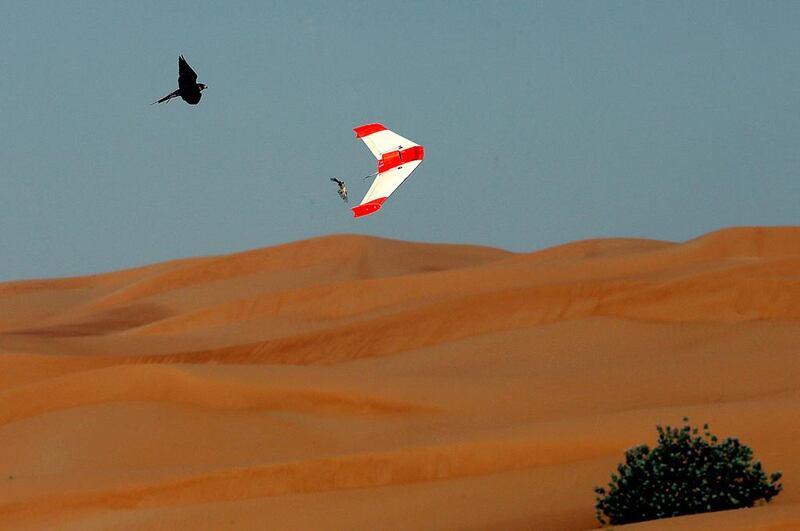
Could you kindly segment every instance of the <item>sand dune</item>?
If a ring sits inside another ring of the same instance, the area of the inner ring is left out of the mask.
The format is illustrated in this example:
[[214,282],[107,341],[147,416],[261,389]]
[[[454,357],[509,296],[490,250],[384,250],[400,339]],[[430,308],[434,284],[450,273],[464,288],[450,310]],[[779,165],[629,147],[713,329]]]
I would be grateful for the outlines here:
[[656,423],[676,423],[685,415],[751,445],[768,470],[783,470],[785,489],[768,507],[638,524],[631,529],[800,529],[800,459],[794,457],[800,426],[800,227],[729,228],[682,243],[635,239],[585,240],[527,254],[471,246],[420,244],[357,236],[331,236],[226,256],[186,259],[102,275],[0,284],[0,529],[168,529],[595,529],[593,485],[604,484],[626,447],[653,440]]

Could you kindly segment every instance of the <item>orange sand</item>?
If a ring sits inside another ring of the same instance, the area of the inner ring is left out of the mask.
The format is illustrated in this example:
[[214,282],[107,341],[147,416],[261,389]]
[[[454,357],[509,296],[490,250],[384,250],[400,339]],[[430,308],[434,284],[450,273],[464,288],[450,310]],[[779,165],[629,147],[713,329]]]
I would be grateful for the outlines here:
[[418,244],[355,236],[332,236],[227,256],[182,260],[97,276],[0,284],[0,529],[329,529],[562,530],[595,528],[593,485],[604,484],[626,447],[654,440],[656,423],[678,423],[685,414],[722,436],[735,435],[754,448],[768,471],[783,470],[785,490],[767,507],[639,524],[630,529],[800,529],[800,227],[727,229],[680,244],[629,239],[583,241],[524,255],[470,246]]

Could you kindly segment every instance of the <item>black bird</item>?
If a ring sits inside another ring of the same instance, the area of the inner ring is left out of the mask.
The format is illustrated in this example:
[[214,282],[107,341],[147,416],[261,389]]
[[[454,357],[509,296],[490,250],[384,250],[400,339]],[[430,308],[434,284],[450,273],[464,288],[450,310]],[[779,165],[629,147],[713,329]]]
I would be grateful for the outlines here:
[[182,55],[178,57],[179,73],[178,81],[179,89],[153,103],[161,103],[169,100],[175,97],[180,96],[183,100],[192,105],[197,104],[201,98],[201,92],[208,87],[205,84],[197,83],[197,75],[187,62]]
[[335,178],[331,178],[330,180],[338,185],[337,192],[344,202],[348,202],[348,197],[347,188],[345,182],[342,181]]

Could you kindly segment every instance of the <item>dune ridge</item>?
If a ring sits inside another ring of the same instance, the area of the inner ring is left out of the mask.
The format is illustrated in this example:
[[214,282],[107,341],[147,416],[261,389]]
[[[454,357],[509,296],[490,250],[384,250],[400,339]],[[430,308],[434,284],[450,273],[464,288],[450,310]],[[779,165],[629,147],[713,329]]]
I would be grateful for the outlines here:
[[[773,503],[739,518],[726,513],[680,518],[684,528],[787,529],[800,519],[800,462],[792,451],[800,432],[800,227],[738,227],[713,232],[682,243],[629,238],[585,240],[525,254],[465,245],[426,244],[348,235],[323,237],[224,256],[185,259],[99,275],[0,284],[0,441],[0,527],[18,529],[47,527],[140,529],[170,521],[170,528],[259,528],[266,519],[285,529],[594,529],[593,486],[605,482],[627,446],[653,440],[655,423],[678,422],[685,413],[753,446],[768,470],[783,469],[786,489]],[[638,525],[655,529],[679,525],[668,521]]]

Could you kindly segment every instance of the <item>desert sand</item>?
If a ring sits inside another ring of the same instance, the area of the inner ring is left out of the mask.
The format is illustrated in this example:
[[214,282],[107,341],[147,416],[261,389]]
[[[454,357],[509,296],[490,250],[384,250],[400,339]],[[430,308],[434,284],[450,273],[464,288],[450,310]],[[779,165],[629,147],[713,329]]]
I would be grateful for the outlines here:
[[683,416],[751,446],[768,471],[782,470],[785,490],[768,506],[637,524],[625,529],[800,530],[800,227],[728,228],[681,243],[634,239],[587,240],[526,254],[464,245],[423,244],[347,235],[325,237],[225,256],[180,260],[97,276],[0,283],[0,529],[581,530],[596,528],[593,486],[605,484],[627,447],[655,441],[655,424],[679,424]]

